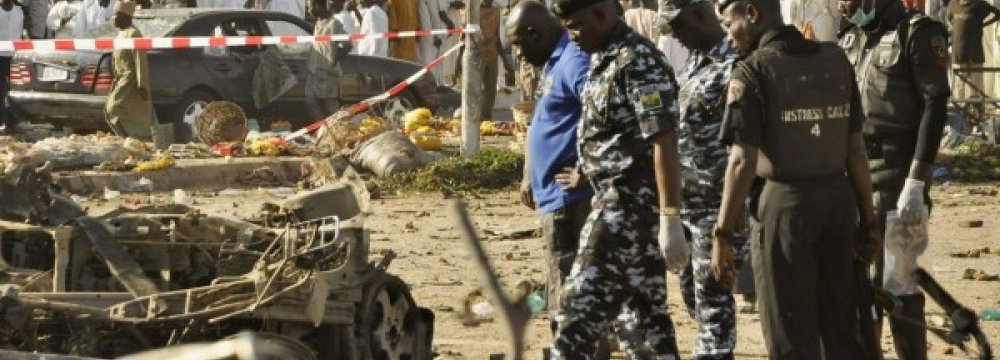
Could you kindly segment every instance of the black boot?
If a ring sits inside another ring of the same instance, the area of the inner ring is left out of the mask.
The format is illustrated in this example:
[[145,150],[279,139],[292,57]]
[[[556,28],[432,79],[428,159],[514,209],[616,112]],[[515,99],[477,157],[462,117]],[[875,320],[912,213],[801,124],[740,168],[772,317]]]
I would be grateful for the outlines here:
[[[927,332],[925,328],[918,326],[910,321],[898,319],[891,316],[889,318],[890,328],[893,336],[896,353],[900,360],[927,360]],[[924,310],[925,298],[923,294],[917,294],[913,295],[909,295],[897,296],[902,304],[903,308],[901,315],[905,317],[919,322],[920,324],[925,325],[925,314]]]

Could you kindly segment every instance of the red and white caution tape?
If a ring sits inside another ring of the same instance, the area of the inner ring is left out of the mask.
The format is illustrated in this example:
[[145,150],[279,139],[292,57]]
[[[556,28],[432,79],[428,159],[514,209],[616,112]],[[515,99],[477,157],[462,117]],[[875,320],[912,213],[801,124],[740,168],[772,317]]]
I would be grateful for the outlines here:
[[0,40],[0,51],[69,50],[106,50],[129,49],[149,50],[160,49],[180,49],[214,47],[226,47],[256,45],[298,44],[302,43],[356,41],[372,38],[394,39],[401,38],[470,33],[477,32],[479,27],[471,26],[464,29],[445,29],[379,33],[375,34],[348,34],[326,35],[288,36],[248,36],[174,37],[140,38],[61,39],[33,40]]
[[465,44],[459,43],[406,79],[381,94],[371,97],[360,102],[325,119],[320,120],[285,136],[283,140],[288,141],[301,137],[308,133],[316,130],[330,122],[350,117],[367,111],[374,105],[394,97],[401,93],[423,76],[436,67],[447,57],[457,52]]

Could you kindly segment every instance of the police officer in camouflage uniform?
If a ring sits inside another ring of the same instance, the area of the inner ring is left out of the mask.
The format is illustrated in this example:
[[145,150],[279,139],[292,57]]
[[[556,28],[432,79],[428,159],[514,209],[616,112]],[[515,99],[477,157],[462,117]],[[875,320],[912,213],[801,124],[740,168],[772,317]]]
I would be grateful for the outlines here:
[[[718,139],[725,102],[727,86],[733,66],[740,55],[725,38],[725,32],[718,19],[712,2],[705,0],[662,0],[661,14],[672,36],[692,52],[686,67],[679,77],[680,93],[679,151],[684,181],[682,190],[684,205],[681,211],[681,217],[692,238],[693,252],[690,260],[694,279],[694,317],[698,324],[698,334],[693,354],[696,359],[732,359],[736,343],[735,303],[732,291],[711,277],[712,228],[716,222],[722,198],[722,187],[728,155],[726,146]],[[738,266],[742,266],[745,250],[745,237],[739,236],[734,244]],[[667,253],[668,268],[677,269],[670,262],[671,254]],[[668,246],[668,252],[676,250]]]
[[[843,14],[853,14],[849,19],[853,25],[841,34],[840,44],[847,52],[854,67],[861,93],[866,123],[864,131],[874,186],[879,233],[884,234],[886,214],[892,210],[898,210],[900,220],[906,223],[918,223],[924,220],[924,206],[930,207],[929,188],[931,172],[947,117],[947,102],[950,92],[947,75],[948,67],[947,32],[942,24],[920,13],[906,9],[899,0],[844,0],[840,2]],[[926,330],[911,322],[890,317],[889,321],[897,354],[903,360],[927,359]],[[902,316],[920,322],[924,321],[924,297],[912,282],[906,289],[885,288],[900,299],[903,305]],[[914,258],[923,250],[905,243],[903,256]],[[884,271],[881,256],[876,263],[876,284],[882,283]],[[886,244],[886,252],[893,248],[894,244]]]
[[[556,317],[558,327],[551,353],[552,359],[588,359],[593,352],[603,328],[620,313],[624,331],[634,334],[623,348],[633,358],[679,359],[673,325],[666,308],[666,266],[656,238],[659,230],[658,213],[677,218],[681,200],[679,163],[677,153],[677,120],[676,83],[664,56],[646,39],[625,25],[617,13],[615,0],[555,0],[552,9],[569,31],[570,39],[591,56],[591,65],[583,92],[583,112],[578,132],[578,145],[581,169],[594,188],[593,209],[582,231],[580,247],[561,299],[562,309]],[[665,234],[684,241],[682,227],[674,226]]]
[[751,235],[753,267],[765,343],[771,359],[807,360],[822,359],[860,359],[854,276],[855,261],[870,262],[878,235],[870,232],[859,238],[858,225],[875,221],[871,183],[862,136],[863,117],[859,93],[848,58],[836,44],[808,41],[795,27],[783,24],[779,0],[726,0],[719,5],[722,20],[737,50],[747,57],[737,63],[731,75],[720,137],[731,146],[718,222],[713,231],[712,276],[729,286],[736,268],[732,246],[743,219],[742,212],[755,175],[766,179],[757,207],[759,222]]

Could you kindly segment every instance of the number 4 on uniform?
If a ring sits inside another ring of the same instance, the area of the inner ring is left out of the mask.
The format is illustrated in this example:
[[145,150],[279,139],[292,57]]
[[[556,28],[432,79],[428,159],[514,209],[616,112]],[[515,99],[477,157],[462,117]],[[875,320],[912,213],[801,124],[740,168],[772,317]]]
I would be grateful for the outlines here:
[[821,134],[820,128],[818,123],[816,124],[814,124],[810,131],[810,134],[815,135],[813,136],[819,137]]

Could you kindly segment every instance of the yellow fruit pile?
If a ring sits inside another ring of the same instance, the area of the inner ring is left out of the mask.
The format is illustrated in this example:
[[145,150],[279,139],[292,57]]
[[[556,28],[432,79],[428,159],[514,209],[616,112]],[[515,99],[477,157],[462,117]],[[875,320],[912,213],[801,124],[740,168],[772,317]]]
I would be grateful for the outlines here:
[[165,169],[174,165],[175,161],[173,157],[169,154],[165,154],[157,158],[147,161],[144,161],[137,164],[133,171],[136,172],[141,172]]
[[433,125],[432,116],[433,116],[430,110],[425,108],[419,108],[414,110],[413,110],[404,115],[403,121],[404,129],[404,134],[410,134],[416,132],[424,127],[430,127]]
[[248,153],[255,156],[270,156],[272,157],[281,155],[285,147],[284,139],[279,138],[264,138],[258,139],[252,141],[247,149]]
[[367,139],[375,136],[389,130],[389,126],[386,121],[380,118],[374,117],[370,117],[362,120],[359,130],[363,137]]
[[497,129],[493,122],[489,120],[485,120],[480,123],[480,134],[485,136],[489,136],[497,134]]
[[442,125],[442,121],[435,121],[431,112],[425,108],[420,108],[409,112],[404,117],[404,134],[410,135],[410,140],[421,149],[428,151],[437,151],[443,149],[443,142],[438,135],[438,131]]

